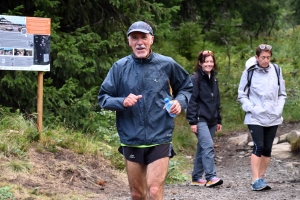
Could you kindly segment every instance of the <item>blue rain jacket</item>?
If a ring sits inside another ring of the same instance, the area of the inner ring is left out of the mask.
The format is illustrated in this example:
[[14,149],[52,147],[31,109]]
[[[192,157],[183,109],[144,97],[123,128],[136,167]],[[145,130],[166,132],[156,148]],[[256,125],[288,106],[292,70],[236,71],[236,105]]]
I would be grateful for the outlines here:
[[[98,95],[99,106],[103,108],[116,111],[116,120],[117,128],[121,143],[128,145],[145,145],[171,143],[172,139],[172,134],[174,127],[174,120],[164,108],[164,98],[174,99],[178,101],[182,107],[182,111],[186,108],[193,89],[189,74],[176,62],[172,58],[152,52],[147,59],[135,58],[133,54],[125,57],[115,62],[107,75],[100,88]],[[130,93],[143,96],[133,107],[123,107],[123,101]],[[170,89],[170,85],[172,89],[172,95]]]

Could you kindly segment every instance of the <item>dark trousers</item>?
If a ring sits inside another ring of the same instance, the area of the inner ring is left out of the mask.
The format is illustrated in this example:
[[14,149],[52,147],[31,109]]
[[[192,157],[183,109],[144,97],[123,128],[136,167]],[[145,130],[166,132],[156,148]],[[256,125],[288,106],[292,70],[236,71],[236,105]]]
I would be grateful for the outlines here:
[[252,138],[253,142],[254,142],[253,153],[254,154],[259,157],[262,155],[266,157],[271,157],[271,155],[272,145],[277,131],[278,125],[269,127],[265,127],[257,125],[248,125]]

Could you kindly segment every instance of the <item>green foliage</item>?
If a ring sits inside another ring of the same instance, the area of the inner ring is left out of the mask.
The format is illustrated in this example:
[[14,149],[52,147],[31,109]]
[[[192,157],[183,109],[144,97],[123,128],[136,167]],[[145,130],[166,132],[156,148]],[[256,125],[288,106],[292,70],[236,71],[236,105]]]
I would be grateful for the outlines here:
[[166,180],[165,180],[167,184],[181,183],[187,180],[187,176],[181,173],[183,172],[180,169],[180,164],[182,164],[178,161],[174,161],[171,159],[170,158],[168,169]]
[[[4,109],[0,109],[0,150],[7,156],[16,156],[22,158],[26,157],[26,152],[33,142],[38,142],[45,149],[51,152],[55,152],[59,151],[58,147],[68,148],[79,154],[92,154],[96,155],[100,153],[99,150],[105,153],[111,154],[111,147],[102,141],[113,144],[117,144],[118,138],[116,135],[115,120],[114,112],[110,111],[101,110],[97,115],[100,120],[97,131],[94,135],[83,135],[82,132],[78,132],[60,127],[56,124],[55,130],[44,129],[43,133],[38,133],[33,123],[29,120],[25,120],[21,114],[12,114]],[[18,162],[16,165],[12,162],[11,166],[16,166],[15,169],[18,169]]]
[[180,152],[180,154],[184,154],[191,155],[195,153],[197,147],[197,143],[198,141],[196,136],[195,138],[195,134],[190,131],[190,126],[187,121],[186,118],[186,114],[183,110],[175,119],[175,127],[173,135],[173,145],[175,152]]
[[[289,0],[288,3],[290,3],[290,6],[292,10],[291,11],[287,17],[290,18],[291,22],[292,21],[293,25],[296,24],[300,24],[299,13],[300,15],[300,2],[297,0]],[[292,17],[292,20],[291,19]]]
[[[33,107],[35,107],[36,103],[34,100],[36,96],[35,92],[36,94],[37,89],[35,81],[36,81],[37,73],[35,72],[13,71],[6,71],[1,77],[1,73],[0,72],[1,82],[1,97],[0,104],[4,104],[5,106],[14,108],[15,109],[21,108],[21,112],[33,113],[34,111]],[[23,102],[26,102],[26,105],[23,105]]]
[[[99,150],[105,156],[111,159],[113,164],[120,169],[124,169],[124,162],[122,156],[117,151],[119,140],[115,124],[115,112],[101,110],[97,102],[97,95],[99,88],[112,64],[120,58],[131,53],[131,49],[127,45],[126,31],[131,23],[138,20],[143,20],[149,23],[154,29],[155,39],[153,51],[172,57],[189,72],[192,73],[198,52],[205,49],[214,51],[219,68],[218,75],[222,104],[223,132],[246,128],[243,124],[244,114],[237,100],[237,90],[246,60],[255,54],[254,49],[259,43],[270,43],[273,47],[273,62],[277,63],[282,67],[288,96],[283,115],[285,121],[300,121],[300,115],[298,111],[300,101],[300,80],[299,76],[300,64],[300,44],[298,44],[300,32],[298,16],[300,1],[290,0],[283,2],[276,0],[262,2],[258,0],[248,1],[234,1],[210,0],[205,1],[161,0],[130,0],[126,1],[116,0],[103,1],[91,0],[79,1],[43,0],[13,1],[1,1],[0,13],[4,14],[24,16],[47,17],[51,18],[51,72],[44,72],[44,93],[43,112],[44,126],[43,133],[37,133],[35,122],[37,118],[36,108],[37,90],[37,72],[4,71],[0,70],[0,134],[0,150],[7,156],[13,156],[24,157],[30,144],[38,142],[41,149],[56,152],[61,148],[69,148],[78,153],[98,154]],[[173,145],[176,150],[181,153],[192,154],[195,150],[197,140],[190,131],[183,113],[175,119],[176,123]],[[175,168],[180,164],[176,162],[170,165]],[[172,177],[177,177],[176,173]]]
[[0,187],[0,200],[15,200],[14,196],[10,191],[10,187],[8,186],[4,186],[6,187]]
[[[236,104],[229,103],[236,100],[232,98],[236,93],[236,87],[241,69],[236,66],[242,66],[244,61],[253,53],[253,44],[257,42],[254,38],[277,43],[284,47],[283,55],[289,56],[289,58],[275,58],[296,65],[290,73],[298,73],[299,67],[299,48],[294,45],[289,45],[286,39],[297,42],[299,35],[299,30],[297,29],[270,37],[277,25],[278,19],[283,20],[284,11],[293,10],[297,12],[298,4],[291,0],[286,5],[278,1],[270,1],[262,2],[257,0],[249,2],[244,7],[245,1],[204,1],[198,2],[194,0],[188,1],[177,0],[169,1],[163,0],[157,1],[147,0],[137,1],[133,0],[125,1],[114,0],[102,1],[89,0],[84,2],[76,0],[69,2],[57,0],[53,1],[32,0],[23,5],[23,1],[1,2],[0,12],[4,14],[43,17],[51,17],[51,72],[44,72],[44,125],[51,127],[60,126],[81,130],[86,133],[93,133],[97,135],[106,130],[97,125],[104,121],[98,114],[99,110],[96,97],[100,86],[113,62],[130,53],[126,40],[126,31],[131,23],[138,20],[144,20],[151,24],[155,33],[155,43],[153,50],[172,57],[190,72],[192,72],[197,53],[204,49],[213,50],[221,67],[218,77],[223,87],[221,87],[224,107],[224,118],[234,120],[241,117]],[[19,109],[26,117],[36,120],[36,80],[37,72],[0,71],[1,89],[0,104],[15,110]],[[298,91],[295,89],[295,98],[287,104],[292,107],[298,103],[296,99]],[[225,110],[233,106],[234,110],[227,114]],[[298,118],[295,112],[287,119]],[[32,135],[31,140],[38,140],[38,135]],[[243,62],[237,60],[243,58]],[[280,36],[284,35],[284,39]],[[297,82],[296,78],[293,82]]]
[[185,22],[187,23],[182,23],[178,31],[175,32],[179,33],[173,38],[174,42],[177,52],[178,53],[184,57],[189,60],[194,60],[194,58],[197,54],[198,53],[194,53],[198,51],[194,51],[193,47],[197,47],[198,49],[198,45],[201,46],[201,42],[203,41],[203,36],[201,35],[201,31],[200,27],[198,27],[196,23],[192,22]]
[[30,170],[31,168],[30,164],[26,161],[18,160],[11,160],[10,162],[6,163],[6,165],[5,166],[13,171],[17,172],[21,172],[25,170]]
[[167,176],[166,179],[166,183],[171,184],[177,183],[181,183],[187,180],[189,174],[185,173],[186,170],[190,170],[194,166],[186,156],[187,155],[192,156],[190,155],[195,155],[197,147],[197,142],[198,142],[197,138],[194,133],[190,132],[190,126],[186,119],[186,114],[183,110],[175,119],[175,128],[173,134],[173,140],[172,144],[175,151],[177,155],[170,159],[169,163]]
[[38,195],[39,195],[39,187],[35,187],[31,192],[31,194]]
[[[128,54],[128,50],[126,46],[126,32],[128,27],[133,21],[144,20],[150,23],[154,29],[159,26],[161,36],[167,32],[170,26],[170,20],[173,14],[179,10],[180,6],[174,3],[168,2],[168,8],[161,2],[137,1],[125,1],[111,0],[105,2],[90,0],[84,2],[75,0],[71,2],[59,1],[51,1],[31,0],[31,6],[18,6],[23,2],[15,0],[13,4],[7,4],[7,2],[1,2],[0,12],[5,14],[42,17],[50,17],[52,25],[51,32],[51,73],[47,72],[44,75],[44,125],[50,125],[54,123],[59,123],[69,127],[82,129],[86,132],[95,132],[97,128],[97,112],[100,106],[97,106],[96,97],[99,87],[112,63],[121,57]],[[36,79],[37,73],[33,72],[20,72],[16,71],[0,72],[1,84],[1,96],[0,104],[11,107],[15,109],[19,108],[23,112],[30,115],[36,111]],[[14,10],[7,11],[3,8],[10,8]]]
[[120,170],[124,170],[126,166],[125,165],[125,160],[123,156],[123,155],[118,152],[118,146],[121,146],[119,145],[117,146],[113,146],[109,148],[111,149],[102,149],[102,151],[103,151],[106,158],[110,160],[112,164],[115,168]]
[[80,132],[78,132],[66,129],[58,126],[56,130],[47,130],[42,133],[41,138],[39,141],[39,145],[40,145],[46,150],[54,153],[59,151],[59,148],[67,148],[79,154],[88,154],[97,155],[100,153],[98,148],[102,149],[104,147],[108,146],[100,141],[99,139],[93,136],[87,135],[85,135]]
[[9,113],[6,109],[0,109],[0,150],[7,156],[13,156],[24,157],[28,148],[29,148],[31,142],[39,140],[39,134],[34,124],[29,120],[25,120],[23,116],[17,113],[13,114]]

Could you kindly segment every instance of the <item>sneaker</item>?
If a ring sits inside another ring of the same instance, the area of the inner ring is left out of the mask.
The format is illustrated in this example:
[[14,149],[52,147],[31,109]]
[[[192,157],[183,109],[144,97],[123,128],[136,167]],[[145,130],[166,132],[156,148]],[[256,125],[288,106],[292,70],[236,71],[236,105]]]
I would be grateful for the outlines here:
[[192,181],[191,185],[194,186],[205,186],[207,181],[202,179],[200,179],[196,181]]
[[[266,185],[267,185],[266,188],[263,189],[266,190],[273,189],[267,184],[268,183],[264,181],[264,179],[262,177],[261,180],[262,178]],[[251,186],[253,183],[250,183]]]
[[260,191],[266,189],[268,185],[266,184],[262,178],[257,179],[253,184],[252,182],[252,190],[255,191]]
[[267,183],[267,181],[266,183],[262,177],[261,180],[262,178],[262,183],[263,181],[266,185],[266,188],[265,186],[264,190],[268,190],[272,189]]
[[209,187],[213,187],[219,185],[221,185],[223,182],[223,180],[217,177],[213,177],[211,180],[206,183],[206,186]]

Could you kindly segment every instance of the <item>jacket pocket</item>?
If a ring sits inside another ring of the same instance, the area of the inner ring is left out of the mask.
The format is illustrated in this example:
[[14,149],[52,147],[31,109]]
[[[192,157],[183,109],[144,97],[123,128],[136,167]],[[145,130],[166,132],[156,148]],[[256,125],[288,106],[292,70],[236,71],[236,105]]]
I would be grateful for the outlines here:
[[261,123],[262,123],[267,120],[264,118],[268,117],[266,115],[266,110],[260,106],[256,105],[253,108],[251,114],[252,112],[252,118],[260,122]]
[[265,113],[266,110],[260,106],[256,105],[255,105],[252,110],[252,114],[256,115],[260,115],[264,113]]
[[280,118],[282,116],[283,108],[282,107],[278,105],[275,105],[271,108],[273,108],[272,111],[273,111],[272,114],[275,119]]

